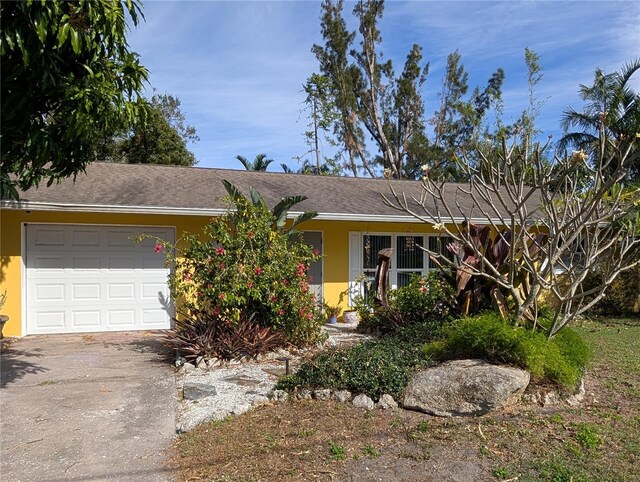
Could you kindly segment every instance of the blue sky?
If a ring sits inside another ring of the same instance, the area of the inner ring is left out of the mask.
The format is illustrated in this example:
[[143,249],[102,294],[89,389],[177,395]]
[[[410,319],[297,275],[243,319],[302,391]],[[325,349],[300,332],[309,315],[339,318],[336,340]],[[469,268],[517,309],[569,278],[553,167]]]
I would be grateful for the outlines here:
[[[161,93],[169,93],[179,98],[189,123],[196,127],[201,140],[190,147],[202,167],[243,168],[234,157],[239,154],[251,159],[258,153],[265,153],[276,161],[268,170],[280,170],[279,163],[299,167],[293,158],[307,151],[302,136],[306,123],[300,112],[304,98],[301,88],[310,74],[318,70],[317,62],[310,50],[314,43],[322,43],[319,20],[321,9],[319,1],[148,1],[144,5],[145,22],[131,31],[128,37],[131,48],[140,54],[142,62],[150,71],[150,83]],[[491,73],[501,66],[506,72],[503,93],[505,122],[514,121],[527,106],[528,98],[524,49],[528,47],[538,53],[544,72],[536,94],[544,102],[536,124],[547,134],[560,135],[558,124],[563,110],[568,106],[581,107],[577,91],[580,83],[590,84],[597,66],[610,73],[640,54],[640,1],[515,1],[501,2],[467,1],[388,1],[380,27],[385,57],[393,60],[396,71],[400,70],[412,43],[423,46],[424,59],[432,65],[423,92],[426,117],[432,116],[437,107],[447,55],[458,48],[468,73],[470,87],[484,86]],[[356,25],[351,18],[352,2],[345,2],[345,14],[354,30]],[[640,88],[640,74],[632,80],[636,89]]]

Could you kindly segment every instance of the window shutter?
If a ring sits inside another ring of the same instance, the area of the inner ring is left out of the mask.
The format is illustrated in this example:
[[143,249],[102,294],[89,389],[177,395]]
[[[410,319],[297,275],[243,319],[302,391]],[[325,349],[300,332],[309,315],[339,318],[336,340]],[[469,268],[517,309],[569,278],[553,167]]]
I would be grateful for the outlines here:
[[362,288],[361,283],[357,283],[356,279],[362,272],[362,261],[363,257],[362,250],[362,236],[360,232],[349,232],[349,306],[353,306],[355,302],[354,298],[358,295],[362,295]]

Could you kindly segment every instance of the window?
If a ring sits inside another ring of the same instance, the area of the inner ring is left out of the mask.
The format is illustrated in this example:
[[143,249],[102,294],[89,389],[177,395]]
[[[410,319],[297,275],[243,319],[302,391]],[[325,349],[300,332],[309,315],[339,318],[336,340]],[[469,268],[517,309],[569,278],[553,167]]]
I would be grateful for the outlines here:
[[453,256],[446,248],[447,244],[451,241],[450,237],[437,235],[432,236],[411,234],[396,234],[384,233],[376,234],[353,232],[350,235],[349,261],[350,265],[350,287],[351,295],[350,304],[353,305],[353,296],[359,293],[367,298],[374,289],[374,282],[377,264],[378,252],[385,248],[393,248],[393,254],[388,275],[389,287],[393,289],[408,285],[411,275],[424,275],[431,269],[438,268],[423,249],[426,241],[429,250],[439,252],[453,260]]
[[[408,285],[412,274],[422,275],[425,267],[425,253],[421,248],[424,244],[424,236],[406,236],[404,235],[396,237],[396,249],[394,249],[394,253],[396,272],[396,280],[395,287],[400,287]],[[392,268],[394,264],[392,260]]]

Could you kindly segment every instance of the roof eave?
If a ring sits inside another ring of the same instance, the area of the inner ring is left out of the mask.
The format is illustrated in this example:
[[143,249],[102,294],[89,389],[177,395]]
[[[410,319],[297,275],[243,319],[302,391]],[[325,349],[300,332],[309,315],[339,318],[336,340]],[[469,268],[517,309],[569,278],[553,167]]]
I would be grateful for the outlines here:
[[[140,214],[155,215],[200,216],[206,217],[218,216],[228,212],[223,208],[207,208],[152,206],[109,205],[101,204],[73,204],[27,201],[1,200],[0,205],[2,209],[33,211],[49,211],[87,213]],[[369,222],[396,223],[418,223],[425,222],[410,215],[403,215],[351,213],[326,213],[320,212],[313,220],[336,221]],[[450,221],[457,223],[469,221],[475,224],[490,224],[486,218],[477,218],[468,219],[461,217]],[[289,217],[294,217],[303,213],[299,212],[289,212]],[[438,222],[434,218],[433,223]]]

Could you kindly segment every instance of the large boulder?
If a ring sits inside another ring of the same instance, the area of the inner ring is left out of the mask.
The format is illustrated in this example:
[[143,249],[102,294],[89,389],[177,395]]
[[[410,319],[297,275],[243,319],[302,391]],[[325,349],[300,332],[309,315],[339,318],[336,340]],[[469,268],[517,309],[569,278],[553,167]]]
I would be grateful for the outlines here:
[[403,404],[405,409],[412,409],[439,416],[468,416],[481,415],[515,403],[519,400],[531,380],[528,371],[506,366],[493,365],[481,360],[455,360],[419,372],[414,375],[405,392]]

